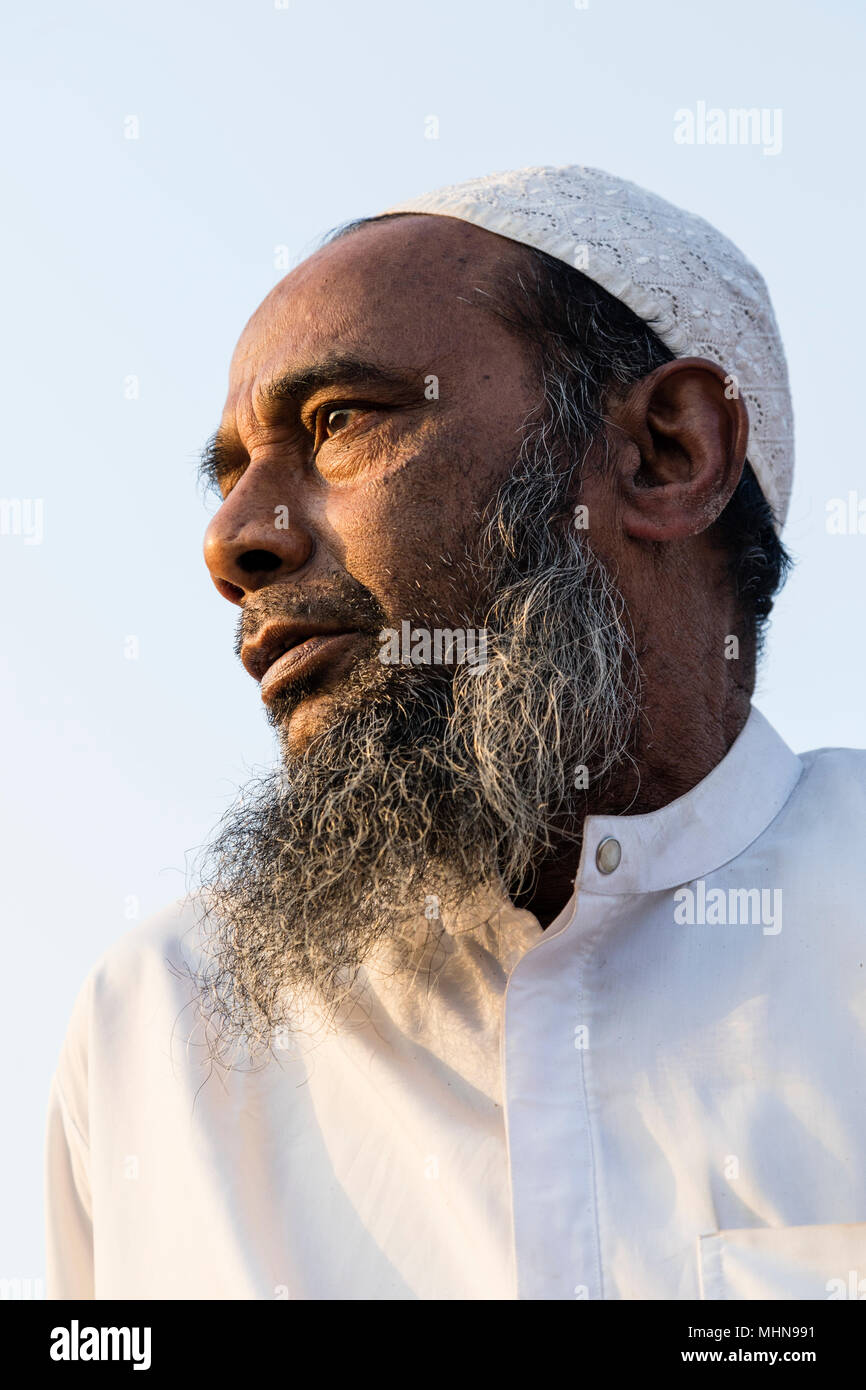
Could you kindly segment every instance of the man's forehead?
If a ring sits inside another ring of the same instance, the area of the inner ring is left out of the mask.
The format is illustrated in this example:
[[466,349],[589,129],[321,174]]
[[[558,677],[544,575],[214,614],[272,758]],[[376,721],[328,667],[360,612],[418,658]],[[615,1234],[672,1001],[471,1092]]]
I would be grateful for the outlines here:
[[271,291],[247,323],[233,355],[230,374],[230,397],[250,388],[253,380],[264,383],[269,373],[283,372],[292,359],[307,361],[323,352],[363,350],[368,357],[387,347],[389,355],[434,351],[445,333],[452,349],[461,335],[475,327],[476,314],[460,315],[459,308],[471,309],[474,289],[489,293],[500,272],[517,259],[521,249],[508,240],[455,218],[418,214],[364,226],[327,244],[295,268]]

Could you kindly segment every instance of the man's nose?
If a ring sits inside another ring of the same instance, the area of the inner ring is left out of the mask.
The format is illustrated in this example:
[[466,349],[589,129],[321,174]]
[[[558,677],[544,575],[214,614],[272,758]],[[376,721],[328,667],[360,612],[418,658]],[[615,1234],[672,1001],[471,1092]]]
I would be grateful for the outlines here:
[[249,473],[234,487],[208,526],[204,542],[204,558],[215,586],[226,599],[240,605],[248,595],[302,568],[312,554],[313,542],[308,530],[293,513],[295,509],[289,504],[274,501],[269,489],[253,486]]

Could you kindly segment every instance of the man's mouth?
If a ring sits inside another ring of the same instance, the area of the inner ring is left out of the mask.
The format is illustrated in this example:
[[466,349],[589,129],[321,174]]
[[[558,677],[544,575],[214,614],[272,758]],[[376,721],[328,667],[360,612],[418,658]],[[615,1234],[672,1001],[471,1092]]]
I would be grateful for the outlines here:
[[254,640],[242,643],[241,660],[247,671],[260,682],[262,699],[266,703],[292,683],[321,670],[344,653],[359,635],[358,631],[284,621],[273,621],[266,624]]

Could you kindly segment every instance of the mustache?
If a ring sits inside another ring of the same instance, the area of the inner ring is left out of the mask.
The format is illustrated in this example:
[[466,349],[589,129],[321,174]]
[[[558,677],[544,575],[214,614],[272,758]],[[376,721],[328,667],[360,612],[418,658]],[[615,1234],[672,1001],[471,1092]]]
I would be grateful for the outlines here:
[[239,660],[243,643],[253,641],[266,623],[276,618],[326,624],[332,623],[375,635],[387,625],[385,610],[369,589],[351,575],[344,573],[327,578],[308,580],[302,589],[290,580],[274,583],[251,595],[246,601],[237,623],[234,642],[234,651]]

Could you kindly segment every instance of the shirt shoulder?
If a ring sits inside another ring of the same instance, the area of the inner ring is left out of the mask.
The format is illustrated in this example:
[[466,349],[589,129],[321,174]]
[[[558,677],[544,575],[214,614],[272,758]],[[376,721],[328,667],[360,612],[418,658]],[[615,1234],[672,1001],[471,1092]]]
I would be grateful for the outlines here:
[[114,1047],[124,1051],[137,1034],[158,1016],[171,1011],[179,1015],[193,1003],[195,996],[191,976],[201,963],[201,908],[195,897],[182,898],[123,934],[105,950],[88,972],[75,998],[55,1070],[54,1083],[69,1117],[86,1144],[89,1134],[88,1109],[88,1084],[95,1050]]
[[836,940],[862,952],[864,917],[863,905],[866,898],[866,854],[862,853],[866,823],[866,750],[824,747],[798,755],[803,770],[787,802],[755,846],[755,852],[766,861],[768,879],[786,888],[786,903],[807,922],[820,922],[825,941]]
[[796,788],[797,795],[809,798],[828,814],[837,828],[849,827],[852,834],[861,838],[863,829],[863,819],[866,814],[866,749],[827,747],[798,754],[804,771]]
[[89,974],[95,978],[142,967],[157,960],[168,961],[175,965],[200,958],[203,913],[199,897],[191,895],[176,900],[143,922],[137,924],[111,943],[95,963]]

